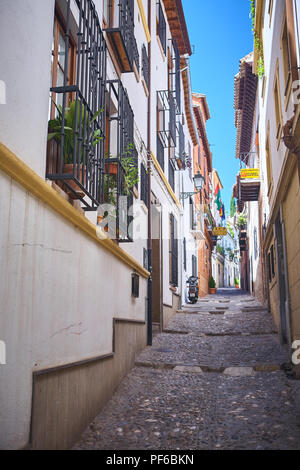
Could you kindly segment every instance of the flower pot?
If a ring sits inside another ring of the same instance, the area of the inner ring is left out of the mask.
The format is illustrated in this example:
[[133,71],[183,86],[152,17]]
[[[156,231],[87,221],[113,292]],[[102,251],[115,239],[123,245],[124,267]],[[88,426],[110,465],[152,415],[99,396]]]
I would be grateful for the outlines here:
[[216,288],[209,288],[209,294],[212,295],[216,294]]
[[[76,182],[70,179],[71,180],[66,180],[66,181],[70,187],[74,190],[76,194],[72,191],[66,186],[65,185],[65,190],[71,199],[78,199],[84,197],[84,193],[80,187],[78,186]],[[73,171],[74,165],[72,164],[64,164],[63,167],[63,173],[73,175]],[[79,180],[81,183],[84,179],[85,181],[86,173],[86,168],[84,168],[84,178],[82,176],[82,163],[80,166],[79,176]]]
[[[103,216],[98,215],[97,218],[97,224],[100,224],[104,218]],[[108,232],[108,223],[104,226],[104,229],[103,227],[104,232]]]
[[117,175],[118,173],[118,164],[115,162],[111,162],[113,163],[105,163],[105,173],[108,174],[113,175]]
[[238,289],[239,289],[239,285],[235,285],[235,288]]

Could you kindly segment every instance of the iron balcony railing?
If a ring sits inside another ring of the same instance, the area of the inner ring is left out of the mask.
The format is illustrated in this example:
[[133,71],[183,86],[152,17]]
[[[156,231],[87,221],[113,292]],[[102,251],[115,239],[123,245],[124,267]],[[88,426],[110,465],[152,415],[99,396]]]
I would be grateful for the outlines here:
[[150,81],[149,69],[148,56],[145,45],[143,45],[142,50],[142,72],[145,83],[149,91],[149,79]]
[[119,0],[118,7],[118,17],[114,11],[114,7],[112,2],[110,2],[109,9],[109,27],[105,30],[111,41],[118,59],[122,72],[131,72],[135,69],[133,67],[135,62],[138,74],[139,73],[140,63],[138,48],[134,33],[134,0]]
[[[57,182],[69,195],[73,199],[80,199],[85,210],[95,210],[103,200],[104,157],[105,117],[105,88],[106,66],[106,44],[102,32],[94,3],[90,0],[76,0],[72,2],[67,0],[65,16],[66,23],[65,34],[65,66],[62,86],[51,87],[52,99],[60,94],[60,99],[56,101],[62,103],[61,107],[56,105],[56,118],[49,121],[49,137],[52,145],[51,154],[51,164],[47,163],[46,177]],[[70,66],[69,47],[71,35],[77,39],[76,60],[76,70],[74,83],[68,83],[68,74]]]
[[175,79],[175,84],[174,89],[175,93],[176,105],[177,109],[176,110],[177,114],[181,114],[181,84],[180,63],[180,55],[178,47],[177,42],[175,39],[172,44],[173,46],[173,68],[174,72],[172,72],[173,76]]
[[125,182],[126,176],[126,172],[130,168],[137,168],[138,164],[138,154],[134,142],[134,115],[128,97],[127,93],[120,80],[108,80],[107,86],[108,118],[109,122],[106,148],[107,152],[105,160],[105,202],[113,202],[116,206],[116,239],[120,242],[132,241],[131,223],[132,216],[129,210],[132,205],[132,193],[128,191]]
[[158,122],[158,132],[165,148],[170,147],[176,147],[176,109],[175,100],[172,92],[167,90],[163,91],[157,91],[157,100]]

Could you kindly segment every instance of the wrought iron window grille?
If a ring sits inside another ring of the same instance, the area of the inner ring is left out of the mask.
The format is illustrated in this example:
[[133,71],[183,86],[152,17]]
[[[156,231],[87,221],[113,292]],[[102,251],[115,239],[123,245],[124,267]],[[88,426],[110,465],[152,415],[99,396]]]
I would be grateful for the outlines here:
[[[80,200],[85,211],[95,211],[103,199],[104,152],[105,122],[105,88],[106,66],[106,45],[94,3],[90,0],[75,0],[71,5],[71,1],[67,0],[66,4],[65,51],[65,65],[62,86],[51,87],[50,91],[56,95],[60,95],[62,104],[57,110],[56,119],[49,121],[49,137],[55,145],[55,149],[51,148],[53,165],[47,165],[46,178],[55,181],[69,194],[70,198]],[[76,70],[74,83],[68,85],[69,59],[69,44],[71,35],[77,38],[76,63]],[[72,12],[73,6],[78,8],[74,17]]]
[[176,114],[179,115],[181,114],[181,78],[180,59],[180,55],[178,46],[176,40],[170,39],[170,45],[171,55],[173,66],[170,72],[171,80],[171,90],[173,91],[176,104]]
[[113,25],[112,18],[113,6],[111,1],[109,7],[109,27],[105,29],[105,31],[111,42],[119,62],[119,64],[123,73],[131,72],[134,70],[133,66],[134,62],[139,74],[140,60],[137,44],[134,33],[134,0],[119,0],[118,5],[118,23]]
[[183,129],[181,122],[177,122],[176,128],[177,130],[177,143],[176,147],[175,156],[171,158],[176,170],[178,171],[182,171],[186,169],[187,165],[187,154],[185,151],[185,137]]
[[171,160],[172,159],[169,159],[168,172],[168,177],[170,185],[173,191],[175,191],[175,169]]
[[159,123],[159,127],[158,132],[165,149],[166,148],[171,147],[171,148],[176,147],[176,108],[174,96],[174,93],[167,90],[163,91],[158,91],[157,93],[158,113],[160,114]]
[[171,277],[170,282],[174,287],[178,287],[178,243],[177,226],[177,222],[173,214],[170,214],[170,244],[171,266]]
[[132,208],[133,201],[132,190],[126,183],[128,175],[127,171],[135,168],[137,174],[138,164],[138,153],[134,143],[134,115],[128,97],[127,93],[120,80],[108,80],[107,86],[108,118],[109,122],[106,148],[107,152],[105,160],[105,185],[104,198],[107,203],[114,202],[116,207],[116,239],[120,242],[129,242],[133,241],[132,226],[133,219]]
[[157,17],[158,17],[158,21],[157,32],[163,49],[165,56],[166,54],[166,22],[161,4],[160,0],[157,4],[158,8]]
[[150,78],[149,71],[149,67],[148,56],[146,48],[144,44],[143,43],[142,52],[142,72],[145,83],[149,91],[149,82]]
[[163,171],[164,171],[164,152],[164,146],[159,135],[157,137],[157,158],[158,162],[160,165]]

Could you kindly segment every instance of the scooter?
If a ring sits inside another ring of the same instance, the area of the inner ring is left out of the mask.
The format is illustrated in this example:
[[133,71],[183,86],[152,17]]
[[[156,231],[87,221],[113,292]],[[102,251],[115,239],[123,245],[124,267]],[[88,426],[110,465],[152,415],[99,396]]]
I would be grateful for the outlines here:
[[190,276],[187,281],[188,287],[188,296],[190,303],[194,304],[197,302],[199,294],[198,283],[198,277],[192,276]]

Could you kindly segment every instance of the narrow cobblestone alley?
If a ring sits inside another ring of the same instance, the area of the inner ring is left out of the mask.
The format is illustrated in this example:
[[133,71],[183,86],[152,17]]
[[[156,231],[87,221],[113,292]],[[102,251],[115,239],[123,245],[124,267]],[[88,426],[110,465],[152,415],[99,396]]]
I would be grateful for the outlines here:
[[152,347],[148,347],[137,357],[134,369],[126,377],[112,398],[84,433],[73,449],[138,450],[146,449],[159,450],[243,449],[300,449],[300,382],[289,377],[282,367],[288,360],[288,353],[281,347],[271,316],[256,300],[238,290],[222,289],[215,295],[199,300],[196,305],[186,307],[174,317],[164,332],[155,336]]

